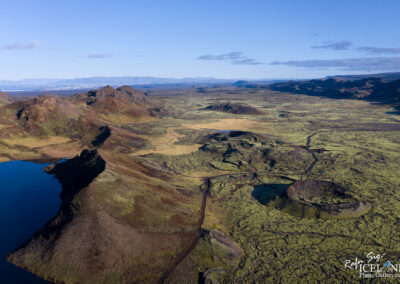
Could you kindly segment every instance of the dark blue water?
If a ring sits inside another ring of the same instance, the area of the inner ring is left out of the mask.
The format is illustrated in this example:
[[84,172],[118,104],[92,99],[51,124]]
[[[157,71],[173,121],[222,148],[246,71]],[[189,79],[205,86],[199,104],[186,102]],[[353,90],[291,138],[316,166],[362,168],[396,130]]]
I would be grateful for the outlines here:
[[220,133],[229,133],[233,131],[231,130],[224,130],[214,129],[204,128],[202,129],[207,130],[214,131]]
[[6,255],[16,249],[27,240],[58,212],[61,203],[60,199],[61,185],[54,177],[43,172],[44,167],[48,164],[39,164],[30,162],[18,161],[0,163],[0,225],[2,229],[0,235],[0,283],[14,284],[15,283],[49,283],[39,278],[34,275],[6,262]]

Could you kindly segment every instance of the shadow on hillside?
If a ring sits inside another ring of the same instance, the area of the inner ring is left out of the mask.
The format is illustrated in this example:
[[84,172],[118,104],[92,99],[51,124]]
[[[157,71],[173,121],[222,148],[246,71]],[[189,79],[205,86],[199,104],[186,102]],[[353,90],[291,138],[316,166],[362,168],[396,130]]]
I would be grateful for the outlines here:
[[386,114],[395,115],[400,115],[400,110],[396,110],[392,111],[386,112]]

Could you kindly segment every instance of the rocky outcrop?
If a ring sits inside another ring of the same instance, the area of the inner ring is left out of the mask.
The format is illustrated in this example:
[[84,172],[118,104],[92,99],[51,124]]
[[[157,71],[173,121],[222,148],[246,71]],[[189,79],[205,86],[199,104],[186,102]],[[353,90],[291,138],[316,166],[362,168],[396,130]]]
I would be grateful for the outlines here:
[[256,108],[246,104],[240,103],[232,103],[228,102],[226,103],[218,103],[210,105],[203,109],[208,110],[217,111],[235,114],[254,115],[261,115],[266,113]]
[[109,126],[106,125],[99,128],[99,132],[92,142],[91,143],[92,145],[96,147],[102,145],[105,141],[111,134],[111,130]]
[[198,283],[211,284],[216,284],[220,283],[224,276],[226,276],[226,272],[237,266],[241,258],[244,254],[243,250],[236,244],[234,240],[221,232],[216,230],[212,230],[202,229],[201,236],[204,241],[208,243],[208,247],[212,248],[213,259],[218,260],[214,263],[215,267],[208,267],[204,272],[200,272],[199,275]]
[[93,179],[97,177],[105,168],[106,162],[101,157],[96,150],[84,150],[81,154],[71,159],[59,164],[51,165],[45,168],[46,172],[55,176],[59,180],[62,185],[63,190],[61,193],[61,199],[64,201],[70,201],[76,193],[80,191],[83,188],[89,185]]
[[237,259],[243,256],[243,251],[234,241],[234,240],[220,232],[216,230],[212,230],[202,229],[202,230],[201,234],[203,239],[212,244],[220,246],[225,252],[224,258],[227,260],[232,260]]
[[226,272],[223,268],[217,267],[213,268],[211,268],[207,269],[204,273],[200,273],[199,282],[199,284],[219,284],[218,277],[226,273]]

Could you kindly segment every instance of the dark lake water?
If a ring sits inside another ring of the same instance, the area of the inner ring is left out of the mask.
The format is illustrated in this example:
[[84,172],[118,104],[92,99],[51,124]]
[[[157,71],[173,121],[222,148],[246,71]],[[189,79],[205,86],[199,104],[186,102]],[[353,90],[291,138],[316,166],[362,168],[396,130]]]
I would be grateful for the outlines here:
[[233,131],[231,130],[222,130],[216,129],[204,128],[202,129],[207,130],[214,131],[220,133],[229,133]]
[[50,283],[42,280],[34,275],[6,262],[6,255],[16,249],[27,240],[58,212],[61,202],[60,198],[61,186],[59,182],[51,175],[46,174],[43,170],[47,164],[40,164],[22,161],[14,161],[10,162],[0,163],[0,225],[2,229],[0,236],[0,283],[12,284],[17,283]]

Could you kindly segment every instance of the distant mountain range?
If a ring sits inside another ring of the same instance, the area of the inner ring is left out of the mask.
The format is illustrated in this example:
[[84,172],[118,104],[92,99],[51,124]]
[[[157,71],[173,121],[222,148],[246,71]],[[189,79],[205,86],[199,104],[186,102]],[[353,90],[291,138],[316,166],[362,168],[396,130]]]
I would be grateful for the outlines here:
[[[211,87],[225,85],[232,85],[237,80],[231,79],[218,79],[211,77],[181,78],[170,78],[148,77],[134,77],[126,76],[124,77],[94,77],[67,79],[26,79],[14,81],[8,80],[0,80],[0,91],[10,92],[21,91],[46,91],[69,90],[78,90],[93,89],[109,85],[114,87],[118,87],[124,85],[128,85],[143,88],[163,88],[196,87]],[[286,81],[288,80],[253,80],[251,84],[267,84],[277,82]],[[239,81],[243,83],[248,81]]]
[[107,85],[113,86],[130,85],[189,85],[202,85],[209,86],[219,84],[231,84],[236,80],[222,79],[218,79],[210,77],[194,78],[183,78],[179,79],[175,78],[141,77],[127,77],[91,77],[85,78],[63,79],[25,79],[16,81],[4,80],[0,80],[0,90],[7,91],[19,90],[23,91],[46,90],[84,89],[101,87]]
[[302,80],[288,80],[266,84],[254,81],[237,81],[231,85],[240,88],[267,89],[275,91],[314,96],[326,97],[334,99],[356,99],[393,105],[393,106],[400,109],[400,72],[393,72],[391,73],[370,74],[352,75],[346,75],[328,76],[322,79]]
[[369,78],[376,78],[383,79],[388,81],[392,81],[400,79],[400,72],[392,72],[390,73],[386,73],[370,74],[350,75],[342,75],[328,76],[325,78],[330,79],[349,80],[359,80]]
[[[124,76],[120,77],[93,77],[66,79],[56,79],[52,78],[44,79],[25,79],[13,81],[11,80],[0,80],[0,91],[11,93],[38,92],[47,92],[68,91],[72,92],[99,88],[108,85],[115,87],[126,85],[144,89],[149,88],[171,88],[194,87],[203,87],[232,86],[246,88],[266,88],[269,84],[289,82],[302,82],[310,80],[298,79],[282,79],[248,80],[218,79],[213,77],[175,78],[165,78],[145,76]],[[400,72],[394,72],[392,73],[369,74],[353,75],[342,75],[328,76],[321,80],[332,79],[342,81],[355,81],[370,78],[376,78],[388,81],[400,80]]]

